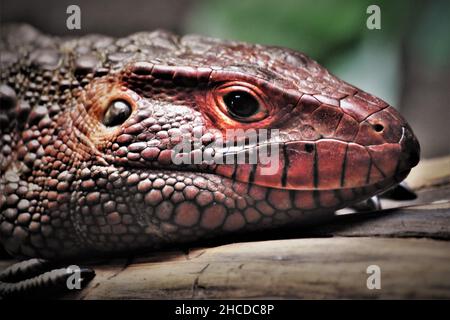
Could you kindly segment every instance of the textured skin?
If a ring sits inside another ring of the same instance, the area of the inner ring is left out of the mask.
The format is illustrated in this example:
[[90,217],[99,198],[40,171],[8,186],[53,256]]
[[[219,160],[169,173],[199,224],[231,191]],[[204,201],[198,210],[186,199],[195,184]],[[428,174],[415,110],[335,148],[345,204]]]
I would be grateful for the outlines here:
[[[0,43],[1,55],[0,164],[0,239],[7,251],[16,256],[39,257],[54,259],[158,247],[165,244],[189,241],[230,233],[297,224],[363,200],[387,189],[404,179],[419,157],[419,145],[410,128],[397,111],[381,100],[340,80],[305,55],[288,49],[219,40],[197,36],[180,37],[164,31],[138,33],[122,39],[114,39],[102,36],[87,36],[76,39],[64,39],[43,35],[29,26],[3,26]],[[279,129],[280,135],[276,142],[269,136],[267,143],[278,143],[280,167],[275,174],[268,176],[261,173],[261,165],[226,165],[220,164],[176,165],[171,162],[171,152],[183,133],[204,146],[216,138],[216,134],[230,128],[258,128]],[[218,107],[216,100],[221,88],[229,84],[245,85],[258,93],[269,112],[265,118],[251,123],[238,121]],[[112,128],[102,125],[102,119],[109,102],[118,98],[128,101],[134,111],[123,124]]]

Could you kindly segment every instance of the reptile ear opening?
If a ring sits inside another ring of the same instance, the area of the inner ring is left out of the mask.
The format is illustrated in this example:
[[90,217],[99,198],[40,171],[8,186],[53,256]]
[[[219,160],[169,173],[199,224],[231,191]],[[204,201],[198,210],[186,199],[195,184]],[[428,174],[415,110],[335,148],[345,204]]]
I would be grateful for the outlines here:
[[128,119],[132,112],[132,108],[128,102],[124,100],[120,99],[121,100],[115,100],[111,101],[103,117],[103,121],[102,121],[105,126],[110,127],[116,126],[121,124]]

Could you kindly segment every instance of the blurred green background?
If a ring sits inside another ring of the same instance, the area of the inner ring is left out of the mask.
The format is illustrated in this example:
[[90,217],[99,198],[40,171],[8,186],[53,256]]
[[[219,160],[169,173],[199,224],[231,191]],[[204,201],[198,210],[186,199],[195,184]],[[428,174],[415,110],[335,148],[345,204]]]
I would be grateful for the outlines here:
[[[72,35],[92,33],[101,33],[116,36],[124,36],[132,32],[162,28],[171,30],[181,34],[194,33],[231,39],[288,47],[302,51],[322,64],[339,77],[385,100],[400,110],[410,123],[420,140],[424,157],[431,157],[450,154],[450,1],[386,1],[352,0],[343,1],[331,0],[281,0],[273,1],[251,0],[146,0],[106,1],[42,0],[33,4],[23,0],[1,0],[1,22],[28,22],[46,32],[61,35]],[[69,4],[79,4],[82,12],[82,30],[70,31],[65,28],[66,9]],[[370,30],[366,27],[367,7],[374,4],[381,8],[381,30]]]
[[[381,8],[382,26],[381,30],[370,30],[366,28],[366,20],[369,16],[366,12],[367,7],[375,2],[358,0],[348,1],[322,0],[308,1],[289,0],[283,1],[236,0],[228,1],[212,0],[199,3],[186,21],[186,28],[189,32],[200,33],[204,30],[209,34],[223,38],[228,38],[266,44],[279,45],[301,50],[332,70],[338,75],[371,90],[375,94],[383,95],[385,99],[394,104],[398,103],[399,76],[398,71],[400,59],[400,48],[410,19],[414,17],[414,8],[406,5],[409,1],[380,1],[376,3]],[[378,72],[381,67],[385,72]]]

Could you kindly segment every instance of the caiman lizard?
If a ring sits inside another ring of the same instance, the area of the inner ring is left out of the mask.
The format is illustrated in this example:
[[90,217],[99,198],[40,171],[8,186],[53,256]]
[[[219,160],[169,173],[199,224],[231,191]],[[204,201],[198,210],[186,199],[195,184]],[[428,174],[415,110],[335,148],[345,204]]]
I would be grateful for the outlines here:
[[[387,190],[402,181],[419,161],[419,144],[410,127],[398,112],[386,102],[337,78],[305,54],[285,48],[223,40],[193,35],[179,36],[165,31],[143,32],[118,39],[97,35],[89,35],[78,38],[64,38],[45,35],[28,25],[7,25],[1,29],[0,146],[0,241],[8,253],[18,258],[40,258],[52,261],[125,253],[224,235],[300,224],[313,218],[359,202]],[[209,146],[221,136],[226,143],[227,132],[234,129],[277,131],[256,144],[247,143],[239,152],[257,151],[263,146],[277,146],[277,152],[271,155],[277,164],[270,174],[264,172],[265,163],[196,162],[179,164],[174,161],[175,148],[183,138],[191,141],[192,150],[183,154],[192,157],[207,154],[215,159],[236,155],[236,148],[215,149]],[[38,286],[35,278],[25,280],[20,268],[1,277],[3,294]]]

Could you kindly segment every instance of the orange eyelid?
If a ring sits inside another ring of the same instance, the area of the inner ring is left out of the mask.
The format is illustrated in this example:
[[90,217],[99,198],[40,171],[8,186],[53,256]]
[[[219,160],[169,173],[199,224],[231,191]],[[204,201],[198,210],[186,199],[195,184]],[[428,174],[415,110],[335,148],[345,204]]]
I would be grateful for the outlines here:
[[[262,120],[269,116],[271,108],[267,98],[261,90],[257,87],[248,83],[239,81],[225,83],[215,88],[213,93],[214,97],[214,101],[219,108],[221,112],[227,116],[235,121],[242,122],[254,122]],[[227,107],[223,99],[223,97],[227,94],[234,91],[244,91],[250,94],[258,101],[260,109],[256,114],[252,116],[245,119],[237,119],[231,116],[227,110]]]

